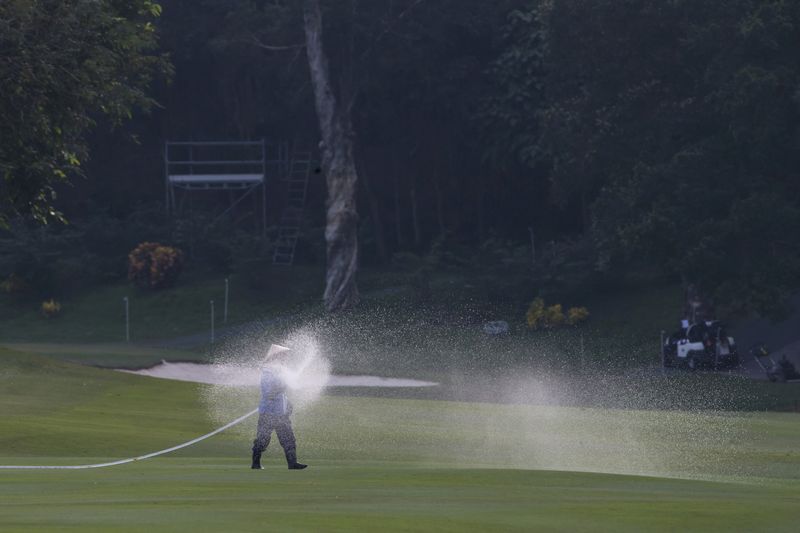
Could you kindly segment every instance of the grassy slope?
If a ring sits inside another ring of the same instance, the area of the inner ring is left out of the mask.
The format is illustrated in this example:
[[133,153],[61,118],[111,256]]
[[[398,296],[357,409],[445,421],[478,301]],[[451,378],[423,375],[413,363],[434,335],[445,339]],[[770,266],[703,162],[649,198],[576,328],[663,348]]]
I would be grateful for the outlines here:
[[[246,468],[250,425],[164,458],[102,470],[78,471],[0,471],[0,529],[14,531],[72,527],[78,531],[140,530],[147,526],[159,530],[369,529],[436,530],[497,529],[657,531],[690,529],[706,531],[796,530],[800,500],[800,421],[796,415],[718,415],[547,408],[431,401],[328,397],[309,412],[296,416],[302,456],[314,466],[305,472],[289,472],[280,466],[277,449],[270,450],[266,472],[252,472]],[[203,406],[201,386],[149,379],[74,365],[32,355],[0,350],[0,463],[73,463],[139,454],[187,440],[212,428]],[[721,482],[528,469],[570,467],[611,472],[661,470],[734,481]],[[683,465],[676,459],[688,453],[694,459]]]
[[110,368],[147,368],[163,361],[191,361],[206,362],[209,354],[203,350],[194,351],[158,348],[133,344],[119,343],[80,344],[70,343],[29,343],[4,343],[6,347],[15,351],[48,356],[60,360],[92,366]]
[[[224,276],[197,275],[185,277],[175,288],[158,291],[141,291],[124,282],[90,288],[63,300],[61,317],[49,320],[39,314],[39,301],[14,295],[0,294],[0,338],[8,341],[31,342],[117,342],[125,339],[123,296],[130,298],[131,330],[133,341],[164,338],[208,331],[210,322],[210,300],[215,300],[218,328],[221,324],[224,295]],[[377,310],[389,321],[426,321],[431,318],[429,311],[439,311],[437,318],[453,323],[462,322],[466,316],[508,320],[518,330],[524,329],[525,308],[515,304],[490,303],[484,291],[473,286],[475,273],[439,273],[431,282],[430,300],[421,305],[415,301],[406,275],[396,272],[363,270],[360,274],[360,282],[368,304],[362,313],[372,317]],[[576,301],[550,302],[568,305],[587,305],[592,313],[592,324],[587,336],[609,331],[616,341],[627,343],[654,336],[654,323],[671,327],[680,311],[680,293],[675,286],[654,286],[609,292],[598,291],[583,295]],[[295,267],[291,269],[269,268],[255,285],[240,276],[231,276],[229,322],[234,324],[275,315],[294,314],[297,308],[312,309],[302,316],[315,317],[314,305],[320,302],[323,274],[317,267]],[[399,308],[400,316],[391,316]]]
[[[135,341],[169,338],[181,335],[208,331],[210,327],[210,301],[215,300],[216,322],[218,328],[222,325],[224,294],[224,275],[213,277],[186,277],[175,288],[159,291],[140,291],[126,282],[95,287],[63,300],[61,317],[48,320],[39,314],[38,301],[20,299],[12,295],[0,294],[0,339],[7,341],[32,342],[60,342],[64,341],[85,343],[116,342],[125,340],[125,330],[123,296],[130,299],[131,339]],[[234,324],[285,312],[293,306],[317,302],[321,293],[321,272],[315,268],[296,267],[292,269],[274,269],[265,274],[268,283],[256,291],[240,277],[230,276],[229,323]]]

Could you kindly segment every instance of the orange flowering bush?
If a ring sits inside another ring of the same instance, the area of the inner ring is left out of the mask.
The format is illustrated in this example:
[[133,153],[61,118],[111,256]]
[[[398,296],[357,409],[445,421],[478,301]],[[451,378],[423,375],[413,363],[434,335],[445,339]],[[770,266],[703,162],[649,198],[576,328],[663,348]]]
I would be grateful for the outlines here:
[[155,289],[170,287],[174,285],[183,268],[183,253],[180,249],[158,243],[143,242],[128,254],[128,279],[141,287]]

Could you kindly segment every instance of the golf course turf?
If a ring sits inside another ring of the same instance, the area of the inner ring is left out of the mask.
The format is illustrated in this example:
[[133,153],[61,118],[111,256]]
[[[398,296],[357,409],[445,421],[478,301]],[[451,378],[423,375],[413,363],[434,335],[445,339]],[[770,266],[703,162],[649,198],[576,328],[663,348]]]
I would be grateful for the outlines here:
[[[300,459],[312,466],[303,472],[287,471],[275,442],[266,453],[263,472],[249,470],[249,449],[254,420],[176,453],[114,468],[67,471],[0,470],[0,531],[72,530],[91,531],[439,530],[602,531],[796,531],[800,516],[800,417],[791,413],[719,413],[546,407],[338,395],[322,397],[312,408],[295,414]],[[144,454],[192,439],[221,425],[210,416],[206,386],[148,378],[74,364],[33,354],[0,349],[0,464],[85,464]],[[245,412],[233,402],[230,419]]]

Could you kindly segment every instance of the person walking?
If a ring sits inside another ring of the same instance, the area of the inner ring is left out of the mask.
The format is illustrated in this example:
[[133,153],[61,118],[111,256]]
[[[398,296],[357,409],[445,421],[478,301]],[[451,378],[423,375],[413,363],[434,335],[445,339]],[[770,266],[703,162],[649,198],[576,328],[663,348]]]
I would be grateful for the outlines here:
[[256,436],[253,443],[251,469],[262,469],[261,462],[262,453],[266,450],[270,442],[272,432],[275,432],[284,451],[289,470],[298,470],[305,469],[308,465],[297,462],[296,441],[290,418],[292,407],[286,395],[287,386],[281,371],[285,369],[292,354],[291,349],[277,345],[272,345],[267,355],[267,359],[261,373],[261,397],[259,405],[259,415]]

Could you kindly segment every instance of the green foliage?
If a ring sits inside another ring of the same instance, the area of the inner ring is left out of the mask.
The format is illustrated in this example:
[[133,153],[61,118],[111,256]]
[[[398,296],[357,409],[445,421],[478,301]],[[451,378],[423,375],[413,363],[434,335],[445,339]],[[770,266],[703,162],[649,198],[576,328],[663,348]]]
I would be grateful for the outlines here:
[[27,289],[27,285],[23,279],[18,275],[13,272],[7,276],[7,277],[0,285],[0,290],[6,293],[18,293],[23,291]]
[[93,255],[85,251],[81,241],[81,233],[71,226],[45,227],[20,220],[15,220],[10,231],[0,237],[0,275],[6,278],[5,286],[15,297],[23,298],[29,295],[35,297],[47,297],[60,294],[64,288],[70,286],[74,288],[80,285],[79,281],[95,277],[97,265],[93,263]]
[[547,42],[547,35],[539,20],[539,11],[535,8],[514,9],[508,14],[502,37],[505,45],[491,66],[492,82],[491,90],[486,91],[478,117],[485,127],[486,148],[484,157],[503,166],[509,166],[510,162],[519,160],[531,166],[539,156],[539,144],[540,102],[543,96],[543,65]]
[[532,278],[542,291],[549,293],[560,293],[578,290],[596,280],[597,276],[597,269],[594,263],[597,252],[593,242],[587,236],[573,239],[563,239],[540,244],[538,248],[536,260],[532,270]]
[[93,206],[91,216],[73,220],[67,225],[49,225],[43,226],[28,219],[16,219],[12,221],[8,230],[0,233],[0,276],[6,280],[4,286],[19,299],[48,297],[78,291],[89,285],[119,280],[127,274],[127,254],[137,243],[147,240],[167,239],[163,210],[142,206],[124,219],[115,218],[106,211]]
[[63,218],[54,205],[56,184],[66,182],[81,171],[81,165],[88,155],[86,135],[99,115],[116,125],[130,118],[135,109],[149,109],[155,102],[145,93],[153,77],[169,70],[166,58],[155,51],[157,42],[153,21],[160,13],[160,6],[151,0],[8,0],[0,3],[0,115],[0,134],[0,226],[7,226],[11,216],[28,213],[41,222]]
[[183,252],[179,249],[153,242],[144,242],[131,251],[128,257],[129,264],[128,271],[128,279],[141,288],[160,289],[171,287],[175,284],[183,269],[184,259]]
[[[277,236],[277,227],[267,227],[267,239],[263,237],[260,230],[246,224],[238,224],[230,217],[220,218],[212,211],[190,213],[186,215],[174,216],[168,220],[164,220],[164,224],[170,227],[169,240],[183,249],[194,268],[222,274],[228,274],[236,270],[240,264],[251,261],[271,258],[272,242]],[[158,219],[164,219],[162,209]]]
[[[728,309],[768,311],[800,285],[800,244],[790,237],[800,229],[800,184],[795,176],[800,160],[800,68],[796,61],[800,39],[800,5],[790,1],[713,0],[664,2],[659,0],[597,1],[566,0],[557,2],[546,1],[510,17],[505,50],[494,64],[499,86],[506,91],[492,100],[493,118],[510,130],[508,143],[528,166],[547,169],[554,201],[579,210],[596,248],[596,264],[604,271],[658,267],[661,272],[694,284]],[[536,100],[535,113],[520,106],[517,99]],[[524,121],[510,118],[520,108]]]

